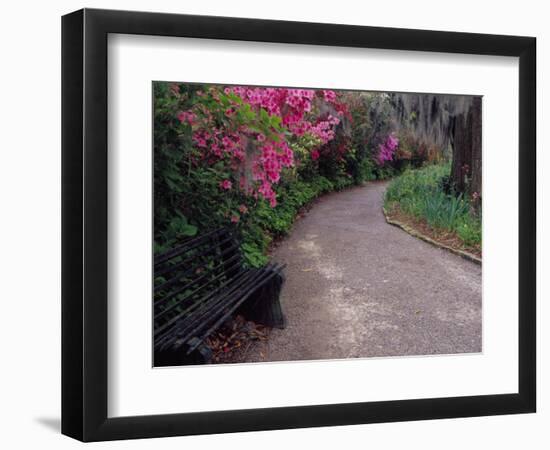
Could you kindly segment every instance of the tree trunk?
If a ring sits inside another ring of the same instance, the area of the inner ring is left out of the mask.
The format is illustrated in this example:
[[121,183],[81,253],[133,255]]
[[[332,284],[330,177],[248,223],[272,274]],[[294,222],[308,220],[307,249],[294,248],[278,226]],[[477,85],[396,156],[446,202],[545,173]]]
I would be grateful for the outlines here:
[[470,187],[469,192],[473,197],[476,202],[481,199],[482,179],[482,101],[481,97],[474,97],[472,107],[472,149],[471,172]]
[[453,154],[451,174],[451,180],[455,190],[460,193],[472,196],[475,202],[479,201],[481,193],[482,170],[481,167],[482,134],[481,121],[482,112],[481,107],[481,97],[474,97],[471,105],[467,111],[456,116],[454,122],[454,128],[451,141],[453,149]]

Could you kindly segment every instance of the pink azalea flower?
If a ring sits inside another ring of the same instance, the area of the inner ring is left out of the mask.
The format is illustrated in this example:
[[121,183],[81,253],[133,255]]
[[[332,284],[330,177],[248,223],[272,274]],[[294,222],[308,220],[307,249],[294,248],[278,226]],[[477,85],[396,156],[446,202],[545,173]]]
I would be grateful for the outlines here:
[[398,138],[392,135],[388,135],[386,139],[383,143],[379,145],[379,152],[377,158],[377,163],[381,166],[387,161],[391,161],[393,158],[396,150],[398,146],[399,142]]
[[194,123],[196,119],[196,115],[191,111],[180,111],[177,116],[181,123],[186,122],[192,124]]
[[330,90],[324,90],[323,93],[325,101],[332,102],[336,100],[336,94],[334,91]]
[[230,190],[232,187],[232,183],[230,180],[226,179],[220,182],[220,187],[225,190]]

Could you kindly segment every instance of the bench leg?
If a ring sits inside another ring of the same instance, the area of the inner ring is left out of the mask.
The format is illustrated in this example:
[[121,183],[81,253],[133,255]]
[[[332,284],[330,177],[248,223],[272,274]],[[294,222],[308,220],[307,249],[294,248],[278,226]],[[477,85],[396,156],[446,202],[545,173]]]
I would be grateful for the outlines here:
[[249,299],[243,303],[238,312],[244,316],[248,320],[267,326],[281,329],[285,328],[286,323],[279,299],[284,279],[283,275],[279,274],[275,274],[270,280],[253,293]]

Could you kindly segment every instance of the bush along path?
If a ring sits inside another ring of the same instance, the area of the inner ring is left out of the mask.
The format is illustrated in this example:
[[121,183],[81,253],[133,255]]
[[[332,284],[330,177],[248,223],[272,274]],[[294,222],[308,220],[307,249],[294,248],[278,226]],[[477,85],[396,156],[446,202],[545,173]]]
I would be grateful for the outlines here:
[[384,213],[388,222],[403,229],[419,238],[481,264],[481,240],[482,234],[481,205],[461,193],[457,193],[450,182],[451,168],[449,164],[429,165],[417,170],[408,170],[390,182],[386,191],[384,205]]
[[247,347],[247,351],[235,352],[230,362],[278,361],[390,356],[470,353],[481,352],[481,266],[422,241],[387,223],[382,208],[387,182],[374,182],[320,198],[306,216],[296,222],[290,235],[273,252],[272,259],[287,264],[286,279],[281,300],[287,319],[287,329],[272,330],[268,339],[262,339]]

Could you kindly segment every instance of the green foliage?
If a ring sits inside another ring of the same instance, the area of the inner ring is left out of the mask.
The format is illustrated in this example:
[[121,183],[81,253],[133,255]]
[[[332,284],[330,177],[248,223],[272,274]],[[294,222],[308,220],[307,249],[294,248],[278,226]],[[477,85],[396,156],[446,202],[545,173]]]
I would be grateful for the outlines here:
[[194,236],[197,234],[197,226],[189,224],[187,218],[180,212],[176,210],[176,215],[168,223],[166,228],[162,232],[162,248],[157,248],[157,251],[161,251],[169,248],[182,239]]
[[375,162],[378,146],[391,130],[391,120],[392,106],[389,98],[386,94],[374,93],[349,93],[347,99],[351,113],[352,119],[351,144],[354,149],[353,155],[347,158],[347,170],[353,177],[356,184],[371,180],[388,178],[394,174],[390,167],[380,168]]
[[366,181],[371,181],[376,179],[375,168],[375,164],[372,159],[368,158],[364,158],[357,164],[357,170],[355,178],[355,183],[359,184]]
[[445,192],[445,182],[450,172],[450,165],[432,165],[416,170],[409,170],[391,182],[386,192],[385,201],[386,208],[390,209],[397,204],[402,212],[417,218],[424,219],[431,228],[454,232],[467,245],[473,246],[481,244],[481,220],[480,213],[475,213],[467,199],[461,194],[457,195],[453,192]]
[[463,242],[467,245],[477,245],[481,244],[481,220],[476,218],[471,221],[464,221],[461,223],[459,223],[456,229],[457,234]]
[[319,138],[307,133],[300,137],[299,137],[293,142],[290,145],[294,154],[295,161],[298,168],[295,173],[300,179],[308,180],[313,178],[318,175],[318,162],[313,160],[311,156],[312,150],[320,146],[321,142]]
[[171,95],[170,86],[166,83],[154,83],[154,201],[154,221],[156,250],[160,252],[162,248],[168,248],[177,239],[195,234],[197,230],[188,220],[180,207],[181,195],[187,189],[189,180],[184,176],[185,167],[189,165],[189,158],[193,151],[189,130],[189,125],[180,123],[173,111],[179,108],[189,107],[199,87],[189,85],[180,85],[181,96]]
[[376,179],[381,180],[386,180],[392,178],[399,173],[399,170],[390,165],[379,166],[375,165],[372,172],[372,176]]

